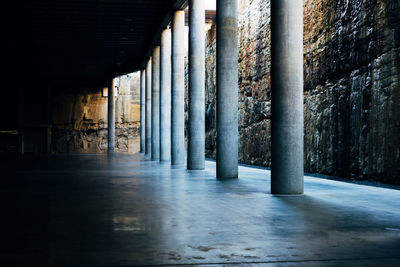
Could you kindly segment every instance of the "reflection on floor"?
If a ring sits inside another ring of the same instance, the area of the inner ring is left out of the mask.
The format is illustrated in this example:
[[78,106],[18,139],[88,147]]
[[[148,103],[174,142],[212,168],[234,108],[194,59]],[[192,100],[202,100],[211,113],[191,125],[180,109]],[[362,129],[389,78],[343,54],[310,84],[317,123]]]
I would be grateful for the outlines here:
[[156,162],[142,160],[142,155],[115,154],[111,156],[103,155],[74,155],[52,156],[46,159],[2,162],[1,194],[2,224],[0,266],[22,265],[31,266],[109,266],[201,264],[231,264],[299,266],[355,266],[400,265],[400,191],[389,189],[345,183],[312,177],[305,177],[305,194],[301,196],[281,197],[269,194],[269,171],[255,168],[240,167],[240,180],[219,181],[215,179],[215,163],[208,160],[205,171],[189,171]]

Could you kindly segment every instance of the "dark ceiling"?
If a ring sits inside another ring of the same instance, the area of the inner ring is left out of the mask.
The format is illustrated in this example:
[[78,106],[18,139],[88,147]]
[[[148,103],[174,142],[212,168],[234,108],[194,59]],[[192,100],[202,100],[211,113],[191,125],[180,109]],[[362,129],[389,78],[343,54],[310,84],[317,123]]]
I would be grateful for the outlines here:
[[3,57],[3,73],[10,79],[38,79],[69,87],[78,86],[103,86],[111,76],[140,69],[148,53],[150,48],[162,26],[167,24],[172,10],[184,6],[184,0],[108,0],[56,0],[16,1],[12,0],[7,4],[2,4],[0,11],[1,35],[1,41]]

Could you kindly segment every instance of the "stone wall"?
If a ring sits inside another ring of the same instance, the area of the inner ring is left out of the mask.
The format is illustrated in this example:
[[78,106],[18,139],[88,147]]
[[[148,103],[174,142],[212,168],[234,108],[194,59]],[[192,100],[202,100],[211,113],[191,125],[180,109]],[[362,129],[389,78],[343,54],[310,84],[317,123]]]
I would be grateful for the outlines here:
[[306,170],[353,177],[378,179],[384,182],[400,183],[400,71],[400,1],[395,0],[345,1],[315,1],[307,0],[305,4],[305,35],[304,39],[305,63],[305,140]]
[[[305,171],[365,179],[373,179],[391,183],[400,183],[400,9],[400,0],[304,0],[304,68]],[[239,147],[239,158],[241,163],[270,166],[270,121],[271,117],[270,62],[270,0],[241,0],[239,6]],[[207,34],[206,61],[206,152],[208,157],[215,158],[215,76],[215,24]]]
[[[107,150],[107,122],[107,104],[108,98],[101,89],[97,90],[80,90],[79,93],[73,92],[58,92],[53,98],[53,110],[52,147],[52,151],[56,153],[63,153],[67,152],[80,153],[105,153]],[[139,77],[137,73],[123,76],[115,80],[118,93],[115,100],[116,116],[116,133],[115,152],[122,152],[133,153],[139,151],[140,122]]]

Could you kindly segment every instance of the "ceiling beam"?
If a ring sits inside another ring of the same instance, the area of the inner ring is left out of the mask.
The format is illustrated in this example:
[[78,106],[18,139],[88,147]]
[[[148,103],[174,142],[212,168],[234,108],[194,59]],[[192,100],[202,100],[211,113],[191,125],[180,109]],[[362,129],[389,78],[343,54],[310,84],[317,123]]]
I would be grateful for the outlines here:
[[177,0],[171,9],[167,14],[158,28],[152,42],[151,47],[149,47],[147,52],[145,56],[140,65],[140,69],[141,69],[145,68],[147,60],[151,57],[152,53],[153,47],[160,44],[161,32],[170,24],[173,14],[176,10],[182,10],[186,8],[188,4],[186,0]]

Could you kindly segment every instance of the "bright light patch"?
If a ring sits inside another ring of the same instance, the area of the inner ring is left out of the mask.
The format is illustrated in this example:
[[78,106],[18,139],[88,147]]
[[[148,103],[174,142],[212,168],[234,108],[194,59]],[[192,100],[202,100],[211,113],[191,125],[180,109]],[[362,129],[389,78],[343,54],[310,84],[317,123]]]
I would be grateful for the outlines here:
[[205,9],[208,10],[216,10],[216,0],[206,0],[206,2]]

